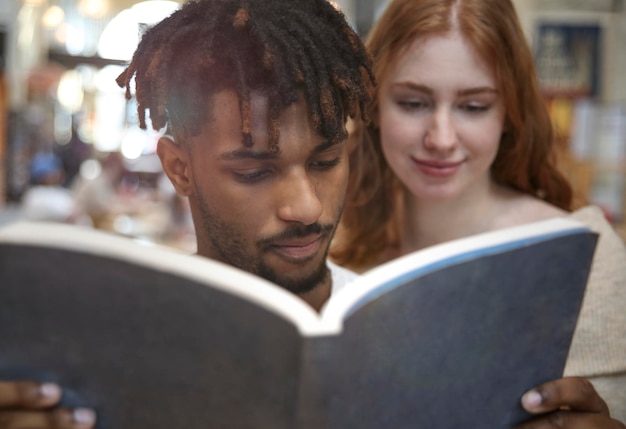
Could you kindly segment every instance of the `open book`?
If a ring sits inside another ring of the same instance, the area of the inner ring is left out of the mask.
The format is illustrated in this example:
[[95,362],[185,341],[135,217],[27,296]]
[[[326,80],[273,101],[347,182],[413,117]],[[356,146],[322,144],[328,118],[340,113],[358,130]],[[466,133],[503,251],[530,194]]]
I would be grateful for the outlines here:
[[31,379],[57,381],[64,389],[63,405],[95,407],[101,428],[121,429],[222,428],[320,429],[415,428],[507,428],[527,418],[519,403],[521,395],[528,389],[549,380],[561,377],[585,288],[597,236],[579,223],[565,219],[556,219],[467,238],[425,249],[374,269],[333,296],[319,315],[296,296],[258,277],[208,259],[80,227],[55,224],[17,223],[0,230],[0,379]]

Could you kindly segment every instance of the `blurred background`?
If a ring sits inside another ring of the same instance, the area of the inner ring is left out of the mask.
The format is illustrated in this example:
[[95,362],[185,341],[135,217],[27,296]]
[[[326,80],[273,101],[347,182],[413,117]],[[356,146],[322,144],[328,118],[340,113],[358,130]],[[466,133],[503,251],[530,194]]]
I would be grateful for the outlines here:
[[[139,130],[133,101],[127,101],[114,80],[130,59],[143,29],[166,17],[181,4],[176,0],[0,0],[0,224],[21,218],[79,223],[191,251],[195,251],[195,241],[186,201],[178,197],[162,173],[154,151],[159,136],[157,132]],[[626,237],[626,13],[623,0],[514,0],[536,60],[543,91],[559,136],[558,153],[561,168],[574,184],[577,206],[589,202],[600,205],[622,236]],[[385,6],[386,0],[335,0],[358,32],[364,37]]]

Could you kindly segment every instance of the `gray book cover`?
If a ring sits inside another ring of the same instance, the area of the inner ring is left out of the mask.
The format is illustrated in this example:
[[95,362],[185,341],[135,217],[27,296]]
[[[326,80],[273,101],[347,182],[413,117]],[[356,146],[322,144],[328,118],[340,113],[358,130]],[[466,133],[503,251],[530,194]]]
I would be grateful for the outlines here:
[[[310,332],[271,308],[229,290],[229,281],[272,304],[277,287],[210,260],[144,247],[125,238],[113,238],[129,252],[142,252],[141,263],[125,255],[98,251],[100,232],[69,229],[65,226],[46,225],[32,228],[48,228],[61,244],[70,233],[84,236],[90,250],[16,238],[4,239],[0,231],[0,379],[26,378],[58,382],[64,389],[63,405],[94,407],[98,413],[98,427],[119,429],[294,428],[318,429],[419,428],[507,428],[528,418],[519,403],[522,393],[543,382],[561,377],[582,300],[597,236],[588,230],[579,228],[488,244],[415,267],[413,261],[424,260],[422,251],[378,269],[391,279],[381,283],[368,273],[348,288],[358,293],[337,330]],[[195,272],[205,277],[184,275],[186,258],[193,259]],[[219,277],[219,288],[211,285]]]

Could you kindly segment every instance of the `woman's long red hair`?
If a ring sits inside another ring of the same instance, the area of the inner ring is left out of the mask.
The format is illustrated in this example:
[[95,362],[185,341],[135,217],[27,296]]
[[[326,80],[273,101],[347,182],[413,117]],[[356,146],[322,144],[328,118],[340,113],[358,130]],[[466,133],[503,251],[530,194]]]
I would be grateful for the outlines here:
[[[565,210],[571,209],[572,193],[569,183],[557,169],[554,158],[554,139],[552,123],[539,87],[533,57],[511,0],[393,0],[372,30],[366,42],[374,63],[373,68],[378,84],[384,81],[395,61],[413,41],[433,36],[444,35],[456,28],[491,67],[505,104],[506,114],[505,132],[502,137],[498,153],[491,169],[493,179],[498,183],[540,198]],[[343,218],[331,251],[331,257],[339,263],[360,271],[384,261],[389,251],[399,245],[399,218],[402,214],[402,185],[388,166],[381,150],[380,133],[376,126],[378,94],[375,90],[370,108],[371,123],[354,122],[351,138],[351,175]]]

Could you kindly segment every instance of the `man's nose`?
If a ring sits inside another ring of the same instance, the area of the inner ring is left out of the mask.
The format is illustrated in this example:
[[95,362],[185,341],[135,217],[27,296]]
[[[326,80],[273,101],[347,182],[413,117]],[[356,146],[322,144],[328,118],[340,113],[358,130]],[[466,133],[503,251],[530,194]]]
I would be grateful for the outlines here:
[[304,169],[291,172],[285,179],[282,184],[282,199],[278,211],[279,218],[285,221],[298,222],[307,225],[317,222],[322,213],[323,209],[322,203],[318,195],[316,185]]

